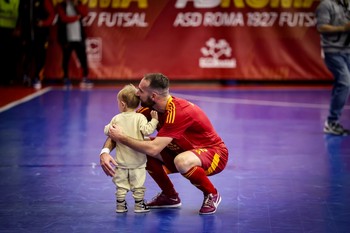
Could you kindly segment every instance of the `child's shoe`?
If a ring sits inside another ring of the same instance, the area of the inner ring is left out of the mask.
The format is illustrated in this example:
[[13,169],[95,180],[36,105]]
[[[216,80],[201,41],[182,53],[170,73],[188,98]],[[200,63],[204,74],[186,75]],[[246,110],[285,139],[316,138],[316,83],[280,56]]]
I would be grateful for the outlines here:
[[140,200],[142,201],[135,201],[134,212],[137,213],[142,213],[149,212],[150,210],[145,204],[144,200]]
[[118,201],[117,199],[116,213],[124,213],[128,211],[127,206],[127,204],[125,200],[121,201]]

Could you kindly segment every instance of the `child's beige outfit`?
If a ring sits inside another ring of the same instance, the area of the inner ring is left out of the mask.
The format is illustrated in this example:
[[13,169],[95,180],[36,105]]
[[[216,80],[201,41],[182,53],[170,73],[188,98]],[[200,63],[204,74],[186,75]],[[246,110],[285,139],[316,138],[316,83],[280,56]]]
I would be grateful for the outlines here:
[[[128,191],[132,191],[135,202],[135,212],[145,212],[150,210],[145,210],[144,201],[145,189],[144,185],[146,177],[146,170],[145,170],[147,159],[145,154],[136,151],[121,143],[116,142],[116,155],[115,159],[118,164],[115,169],[116,172],[113,181],[116,186],[117,212],[126,212],[127,210],[125,198]],[[113,117],[111,121],[104,129],[104,132],[107,136],[110,125],[117,124],[127,136],[140,140],[144,140],[144,136],[148,136],[154,132],[159,121],[153,118],[149,123],[144,115],[133,111],[134,112],[122,112]]]

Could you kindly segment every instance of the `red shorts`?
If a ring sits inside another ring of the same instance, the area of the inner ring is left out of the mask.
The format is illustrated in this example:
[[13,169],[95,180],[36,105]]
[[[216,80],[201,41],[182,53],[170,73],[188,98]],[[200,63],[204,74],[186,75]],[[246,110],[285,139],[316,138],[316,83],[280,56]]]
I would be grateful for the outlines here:
[[[198,156],[201,161],[202,165],[201,167],[205,170],[206,175],[210,176],[221,172],[225,167],[227,163],[228,159],[228,151],[224,143],[222,146],[218,146],[210,148],[201,148],[189,150]],[[177,154],[173,151],[166,148],[160,153],[163,160],[165,169],[169,173],[176,173],[178,172],[176,168],[174,163],[174,159]]]

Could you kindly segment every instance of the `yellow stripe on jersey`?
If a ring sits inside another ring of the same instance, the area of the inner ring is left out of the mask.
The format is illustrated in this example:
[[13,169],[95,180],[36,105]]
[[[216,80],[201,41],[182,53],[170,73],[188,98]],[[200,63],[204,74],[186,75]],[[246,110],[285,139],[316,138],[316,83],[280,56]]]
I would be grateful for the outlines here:
[[149,109],[148,107],[143,107],[139,108],[136,112],[141,113]]
[[195,149],[196,152],[199,156],[202,152],[206,152],[209,150],[205,149]]
[[213,158],[213,160],[209,168],[205,171],[206,175],[209,175],[214,172],[216,168],[217,168],[220,161],[220,154],[219,156],[216,152]]
[[189,178],[197,169],[197,167],[194,167],[190,169],[187,173],[183,174],[182,175],[187,178]]
[[174,123],[176,110],[175,104],[172,102],[172,98],[171,96],[168,100],[167,104],[166,109],[168,113],[166,120],[166,123]]

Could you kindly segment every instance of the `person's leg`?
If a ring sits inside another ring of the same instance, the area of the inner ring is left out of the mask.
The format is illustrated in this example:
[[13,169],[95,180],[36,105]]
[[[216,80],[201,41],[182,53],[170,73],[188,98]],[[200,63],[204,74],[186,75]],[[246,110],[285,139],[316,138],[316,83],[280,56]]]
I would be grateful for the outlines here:
[[334,79],[333,87],[331,95],[329,114],[325,126],[325,132],[330,129],[330,133],[341,134],[343,130],[339,122],[342,112],[347,101],[349,97],[350,90],[350,86],[349,55],[338,53],[325,53],[325,63],[333,75]]
[[33,80],[33,87],[36,89],[40,89],[41,87],[41,83],[44,70],[44,68],[46,60],[46,51],[48,44],[48,42],[44,40],[39,40],[34,42],[35,44],[35,69]]
[[62,45],[62,60],[63,78],[66,79],[64,80],[69,79],[69,62],[71,55],[73,49],[70,43],[68,41],[67,43]]
[[15,37],[13,35],[13,29],[0,27],[0,68],[1,72],[0,81],[0,85],[2,85],[6,86],[12,84],[15,78],[16,74],[16,68],[17,60],[16,62],[17,50],[17,46]]
[[225,167],[227,163],[228,157],[228,152],[226,148],[222,147],[217,147],[208,149],[204,148],[200,149],[192,149],[194,150],[184,152],[176,156],[175,161],[174,161],[177,168],[185,178],[187,178],[193,185],[199,189],[206,195],[211,193],[216,194],[217,192],[214,186],[209,179],[208,176],[214,175],[221,172]]
[[202,191],[205,196],[211,193],[214,194],[218,193],[217,192],[216,188],[214,186],[207,176],[203,168],[199,166],[195,166],[193,167],[185,173],[182,173],[182,175],[186,178],[196,187]]
[[21,64],[23,75],[23,84],[27,86],[32,86],[32,78],[33,74],[32,69],[34,57],[34,42],[30,40],[28,40],[22,45]]
[[[221,201],[221,197],[217,190],[209,179],[208,176],[216,174],[222,171],[225,167],[227,163],[228,157],[228,152],[226,148],[219,147],[214,149],[199,149],[185,152],[178,155],[175,159],[175,164],[179,171],[187,171],[182,173],[183,176],[189,180],[192,184],[203,192],[204,198],[202,206],[199,212],[201,214],[212,214],[216,212],[217,208]],[[190,168],[186,167],[191,165],[192,163],[194,165]]]
[[[164,162],[160,161],[159,159],[148,156],[147,157],[147,165],[146,169],[150,175],[158,185],[162,191],[165,195],[172,196],[177,195],[177,193],[172,182],[171,181],[167,173],[166,169],[169,169],[164,167]],[[175,171],[170,171],[173,172]]]
[[144,200],[145,190],[144,184],[146,179],[146,170],[143,168],[140,168],[136,169],[130,169],[129,172],[129,181],[131,189],[133,193],[133,198],[136,200],[134,201],[139,201]]
[[[175,167],[173,163],[173,156],[167,154],[166,151],[162,151],[162,159],[168,161],[165,168],[165,163],[159,159],[147,156],[147,166],[146,168],[149,174],[158,185],[162,191],[151,201],[146,204],[149,208],[173,208],[181,206],[181,201],[175,189],[173,184],[168,176],[168,172],[169,173],[177,172]],[[171,165],[172,162],[172,167]]]
[[149,212],[149,208],[146,206],[144,202],[145,190],[144,184],[146,179],[146,172],[145,168],[137,168],[135,169],[129,169],[129,181],[131,189],[133,193],[133,197],[135,201],[134,212],[138,213],[142,213]]
[[85,88],[89,88],[93,87],[93,83],[88,79],[88,72],[89,74],[88,64],[87,60],[86,47],[84,42],[76,42],[75,47],[75,51],[79,60],[82,70],[82,76],[83,74],[82,81],[80,84],[80,87]]
[[115,192],[116,198],[116,212],[118,213],[122,213],[127,212],[127,204],[125,198],[126,200],[126,195],[130,188],[128,177],[128,171],[129,170],[125,169],[116,168],[115,171],[116,171],[116,175],[114,176],[112,180],[113,182],[116,186],[116,194]]
[[88,67],[87,58],[85,42],[75,42],[75,44],[74,48],[77,56],[79,60],[80,64],[82,68],[82,72],[83,78],[87,78],[88,76]]

